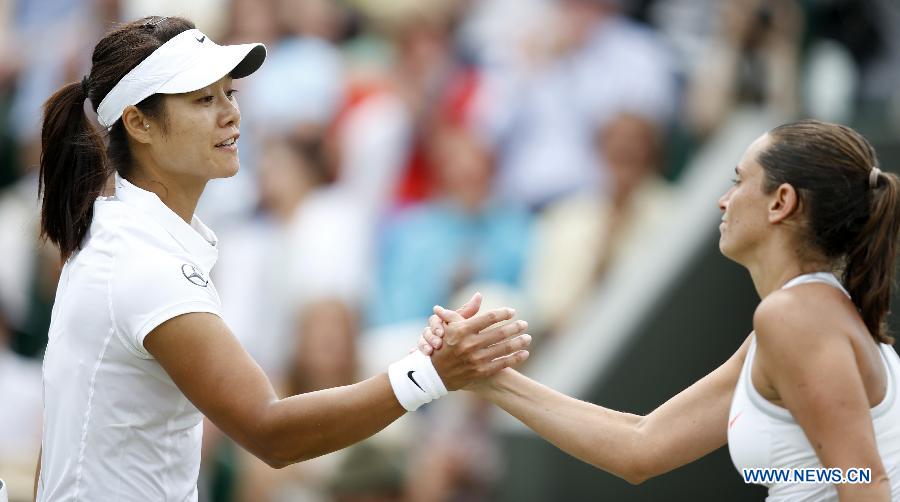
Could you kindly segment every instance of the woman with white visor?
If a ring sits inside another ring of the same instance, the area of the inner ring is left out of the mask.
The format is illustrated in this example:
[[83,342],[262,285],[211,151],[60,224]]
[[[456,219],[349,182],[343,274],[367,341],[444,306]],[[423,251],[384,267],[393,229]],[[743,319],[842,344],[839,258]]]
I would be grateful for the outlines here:
[[[265,376],[219,317],[220,301],[209,275],[217,256],[217,238],[193,213],[207,181],[236,174],[240,116],[231,83],[259,69],[266,54],[263,44],[218,46],[185,19],[153,17],[122,25],[103,38],[94,49],[90,73],[82,82],[65,85],[46,102],[42,134],[42,234],[59,247],[64,264],[56,296],[44,364],[44,428],[36,491],[36,500],[196,500],[203,414],[238,443],[275,468],[340,449],[374,434],[404,414],[437,397],[525,360],[530,339],[522,321],[489,327],[515,315],[509,308],[474,315],[481,305],[478,295],[460,310],[468,320],[453,326],[448,333],[453,349],[433,360],[416,351],[390,366],[387,372],[353,385],[279,399]],[[82,107],[89,98],[105,131],[95,131]],[[101,195],[114,175],[114,194]]]

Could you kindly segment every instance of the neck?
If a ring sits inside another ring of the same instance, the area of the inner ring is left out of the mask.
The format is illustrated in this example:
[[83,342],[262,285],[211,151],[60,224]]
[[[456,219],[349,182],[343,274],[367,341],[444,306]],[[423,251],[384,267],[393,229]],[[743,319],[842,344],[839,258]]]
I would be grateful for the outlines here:
[[790,280],[798,276],[809,273],[830,270],[828,265],[823,261],[818,260],[802,259],[795,246],[786,245],[782,243],[770,242],[770,249],[757,253],[758,257],[744,264],[749,271],[756,290],[760,298],[764,298],[774,291],[779,289]]
[[188,224],[192,222],[193,216],[200,197],[208,180],[191,177],[180,177],[166,174],[157,169],[146,169],[139,166],[131,171],[137,173],[130,177],[129,181],[137,187],[156,194],[165,205]]

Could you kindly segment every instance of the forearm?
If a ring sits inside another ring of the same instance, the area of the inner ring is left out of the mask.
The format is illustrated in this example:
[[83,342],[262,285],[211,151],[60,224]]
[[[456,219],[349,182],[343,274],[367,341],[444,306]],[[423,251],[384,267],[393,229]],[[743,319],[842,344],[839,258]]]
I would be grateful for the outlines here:
[[508,368],[477,389],[478,393],[515,417],[560,449],[581,460],[633,483],[643,480],[643,473],[638,432],[639,416],[612,410],[575,399],[555,391]]
[[395,397],[388,378],[385,373],[358,383],[294,396],[273,402],[266,411],[260,423],[261,444],[260,448],[265,450],[263,457],[272,465],[278,467],[309,459],[341,449],[371,436],[384,428],[407,412]]

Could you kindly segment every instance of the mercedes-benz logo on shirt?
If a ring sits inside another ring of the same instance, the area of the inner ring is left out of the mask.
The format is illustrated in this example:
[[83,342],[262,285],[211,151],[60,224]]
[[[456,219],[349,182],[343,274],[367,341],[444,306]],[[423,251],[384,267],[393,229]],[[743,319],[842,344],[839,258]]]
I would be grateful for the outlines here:
[[191,264],[182,264],[182,270],[183,274],[187,280],[194,284],[202,287],[206,287],[209,281],[197,267]]

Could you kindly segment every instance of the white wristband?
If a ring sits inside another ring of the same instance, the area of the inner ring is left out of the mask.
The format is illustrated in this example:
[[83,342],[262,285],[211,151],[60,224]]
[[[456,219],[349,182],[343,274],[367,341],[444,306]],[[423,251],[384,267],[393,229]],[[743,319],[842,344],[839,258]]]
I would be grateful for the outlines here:
[[431,358],[423,354],[419,350],[415,350],[404,358],[390,365],[388,369],[388,375],[393,390],[400,404],[408,411],[414,411],[422,405],[447,394],[448,392],[432,363]]

